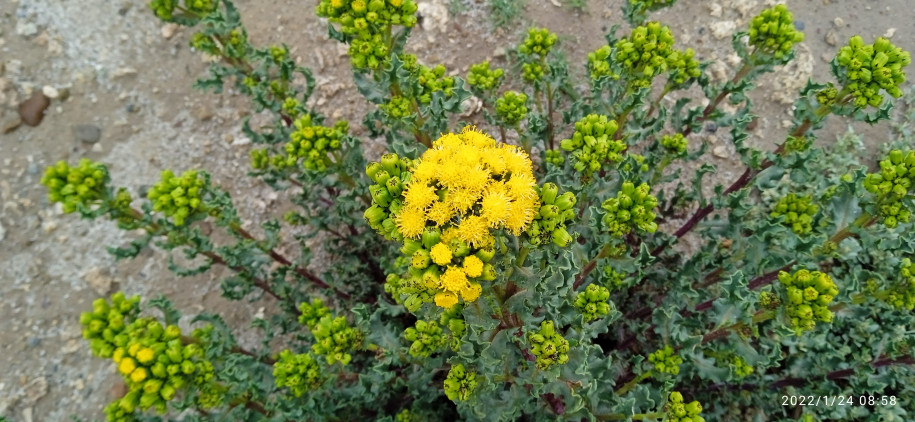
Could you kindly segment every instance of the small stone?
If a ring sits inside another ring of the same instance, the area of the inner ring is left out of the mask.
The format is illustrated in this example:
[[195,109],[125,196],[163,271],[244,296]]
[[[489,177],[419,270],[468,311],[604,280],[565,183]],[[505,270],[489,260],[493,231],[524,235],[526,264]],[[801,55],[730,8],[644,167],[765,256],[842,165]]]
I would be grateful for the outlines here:
[[493,57],[496,58],[504,57],[506,55],[506,51],[505,48],[501,47],[499,47],[493,51]]
[[101,135],[101,130],[98,126],[90,124],[80,124],[72,126],[74,135],[77,141],[93,144],[99,142]]
[[708,122],[705,126],[705,130],[708,132],[713,133],[717,131],[718,127],[716,123],[712,122]]
[[725,146],[721,145],[714,148],[713,149],[713,154],[717,157],[721,158],[725,158],[729,155]]
[[2,241],[5,237],[5,230],[1,222],[0,225],[0,241]]
[[19,105],[19,114],[22,120],[25,124],[33,127],[39,125],[44,116],[44,112],[50,103],[49,99],[41,92],[35,91],[29,99]]
[[722,15],[723,9],[721,5],[717,3],[709,3],[708,7],[710,11],[710,16],[715,17],[721,17]]
[[51,99],[55,99],[58,98],[60,94],[58,90],[52,86],[47,85],[42,88],[42,93],[47,97]]
[[139,112],[139,107],[133,104],[127,104],[125,108],[125,110],[129,113],[136,113],[138,110]]
[[840,17],[836,17],[833,22],[834,26],[838,28],[842,28],[846,25],[845,24],[844,20]]
[[796,20],[795,22],[794,20],[794,25],[797,30],[804,30],[805,26],[804,22],[802,21]]
[[711,23],[710,27],[713,36],[717,39],[723,39],[732,35],[736,30],[737,26],[734,21],[723,21],[719,22]]
[[93,267],[83,274],[83,278],[100,296],[106,296],[111,288],[112,282],[112,278],[102,273],[102,270],[97,267]]
[[129,67],[121,67],[116,69],[112,75],[113,78],[116,79],[123,77],[136,75],[139,72],[135,68]]
[[194,117],[201,121],[207,121],[213,118],[214,116],[213,112],[209,110],[206,106],[202,105],[194,109],[193,113]]
[[31,336],[27,338],[27,347],[31,349],[37,347],[40,343],[40,339],[36,337]]
[[896,28],[890,28],[885,32],[884,37],[889,39],[893,37],[896,31]]
[[33,422],[33,411],[32,407],[28,407],[22,410],[22,421],[25,422]]
[[832,61],[833,57],[834,56],[828,53],[824,53],[821,55],[821,59],[826,63],[830,63]]
[[53,220],[49,220],[42,223],[42,230],[46,233],[51,233],[56,230],[58,226],[57,222]]
[[22,123],[22,119],[17,115],[12,115],[12,117],[4,120],[0,129],[0,133],[5,134],[12,132],[18,128]]
[[838,38],[836,32],[832,30],[829,30],[825,36],[824,38],[825,42],[831,46],[836,46],[838,43]]
[[38,165],[35,163],[29,163],[27,167],[27,173],[31,175],[36,175],[39,171]]
[[167,23],[161,27],[161,34],[165,39],[169,39],[173,37],[179,27],[176,23]]
[[46,395],[48,391],[48,383],[45,377],[38,377],[29,382],[25,387],[25,402],[27,406],[30,406]]
[[30,37],[36,35],[38,32],[38,28],[36,24],[32,22],[28,22],[23,20],[19,20],[16,25],[16,31],[18,35],[25,37]]

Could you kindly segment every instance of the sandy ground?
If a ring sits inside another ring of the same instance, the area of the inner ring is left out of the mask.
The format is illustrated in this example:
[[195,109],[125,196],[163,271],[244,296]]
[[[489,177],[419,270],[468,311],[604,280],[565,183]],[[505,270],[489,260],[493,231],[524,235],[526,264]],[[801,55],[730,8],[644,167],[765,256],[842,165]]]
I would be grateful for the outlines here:
[[[168,272],[163,254],[148,252],[132,262],[115,262],[104,246],[124,244],[133,236],[106,222],[81,221],[47,202],[39,180],[45,166],[62,159],[74,162],[83,157],[108,163],[114,181],[135,193],[155,182],[161,169],[206,169],[235,196],[240,209],[253,225],[284,200],[264,185],[245,178],[249,145],[239,129],[240,119],[249,113],[244,99],[230,93],[218,96],[191,91],[191,85],[207,64],[186,46],[192,31],[161,25],[141,2],[124,0],[0,0],[0,130],[16,126],[18,104],[39,90],[55,95],[40,126],[22,126],[0,136],[0,353],[0,415],[19,421],[60,421],[72,415],[92,420],[102,418],[101,408],[116,394],[117,377],[110,363],[92,357],[80,335],[77,317],[95,298],[119,290],[150,297],[165,293],[187,314],[209,308],[242,325],[265,304],[231,305],[219,296],[219,272],[196,278],[179,278]],[[504,48],[520,39],[520,33],[532,23],[560,33],[564,51],[578,73],[586,53],[603,45],[602,32],[621,21],[620,0],[589,1],[586,13],[561,6],[564,0],[528,0],[523,15],[511,27],[491,28],[485,1],[453,0],[463,10],[451,16],[445,0],[420,0],[426,27],[415,30],[407,48],[427,64],[442,63],[455,74],[465,75],[469,65],[490,57],[498,66],[505,63]],[[761,119],[751,138],[756,146],[772,145],[782,139],[792,94],[809,78],[829,81],[828,61],[851,34],[862,34],[866,40],[886,34],[908,51],[915,51],[915,5],[906,0],[799,0],[788,2],[806,36],[795,63],[763,78],[753,96]],[[314,69],[320,84],[311,104],[328,116],[359,122],[367,107],[352,87],[349,65],[340,46],[326,37],[326,24],[313,16],[314,2],[238,0],[238,4],[254,44],[286,42],[299,62]],[[652,17],[672,26],[679,46],[696,48],[700,59],[712,62],[709,72],[716,80],[730,77],[734,70],[729,35],[770,2],[750,0],[680,0],[675,7]],[[734,178],[733,146],[713,133],[696,134],[692,141],[709,140],[721,181]],[[888,123],[871,128],[857,127],[871,149],[887,140]],[[79,124],[99,128],[100,136],[87,142],[77,139]],[[832,121],[820,134],[826,142],[845,129],[845,122]],[[367,154],[379,155],[382,147],[376,143]]]

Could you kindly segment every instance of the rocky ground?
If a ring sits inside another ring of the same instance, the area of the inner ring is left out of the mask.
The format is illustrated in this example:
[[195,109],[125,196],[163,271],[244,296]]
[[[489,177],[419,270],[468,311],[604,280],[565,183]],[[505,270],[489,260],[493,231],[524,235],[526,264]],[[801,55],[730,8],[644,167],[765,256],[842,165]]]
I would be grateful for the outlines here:
[[[19,421],[60,421],[72,415],[90,420],[102,418],[101,408],[119,392],[117,375],[109,363],[92,357],[81,338],[77,317],[97,297],[120,289],[130,294],[170,296],[187,314],[210,308],[243,325],[264,308],[260,302],[238,307],[219,297],[218,272],[198,278],[178,278],[169,273],[162,253],[149,252],[130,262],[115,262],[104,246],[124,244],[133,236],[106,222],[81,221],[47,202],[39,180],[45,167],[61,159],[73,162],[83,157],[108,163],[114,181],[135,193],[155,182],[161,168],[210,170],[216,183],[229,188],[244,215],[253,223],[283,204],[283,196],[245,177],[249,141],[239,132],[240,119],[249,114],[244,99],[232,94],[214,95],[191,91],[192,81],[203,73],[207,62],[187,47],[190,30],[159,23],[141,2],[125,0],[0,0],[0,322],[0,415]],[[498,65],[505,64],[505,47],[518,41],[529,24],[543,25],[560,34],[566,56],[578,70],[586,54],[604,43],[602,35],[611,25],[621,23],[620,0],[588,1],[586,12],[570,9],[563,0],[528,0],[522,15],[510,25],[493,28],[485,0],[420,0],[424,22],[406,46],[427,64],[442,63],[455,74],[465,75],[469,65],[488,58]],[[759,146],[781,141],[793,94],[810,78],[828,82],[828,61],[849,36],[860,33],[867,40],[884,34],[909,51],[915,50],[915,5],[906,0],[808,0],[789,2],[798,26],[808,34],[794,63],[762,79],[754,95],[760,118],[751,140]],[[311,105],[329,116],[359,122],[367,107],[353,87],[344,48],[326,37],[326,24],[313,16],[314,2],[237,0],[252,41],[257,44],[287,42],[295,58],[318,75],[318,88]],[[652,17],[672,26],[679,45],[696,48],[700,59],[712,62],[709,72],[716,81],[729,78],[737,64],[730,50],[730,34],[771,1],[749,0],[680,1],[675,7]],[[737,165],[732,146],[712,132],[694,135],[710,142],[720,181],[732,178]],[[873,127],[856,127],[872,149],[887,139],[888,123]],[[827,142],[847,127],[845,122],[832,121],[820,136]],[[382,147],[376,142],[367,153],[377,157]]]

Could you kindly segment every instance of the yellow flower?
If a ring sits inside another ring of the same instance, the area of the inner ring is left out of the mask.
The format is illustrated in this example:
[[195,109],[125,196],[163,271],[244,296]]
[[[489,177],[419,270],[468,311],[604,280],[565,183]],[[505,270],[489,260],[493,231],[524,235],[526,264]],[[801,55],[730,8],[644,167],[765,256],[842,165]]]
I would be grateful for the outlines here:
[[452,258],[452,252],[448,246],[442,243],[438,243],[432,247],[430,255],[434,263],[438,265],[444,266],[450,263]]
[[141,367],[142,368],[137,368],[130,374],[130,378],[133,382],[138,383],[144,381],[147,377],[147,371],[146,369]]
[[146,347],[141,349],[137,352],[137,359],[140,363],[144,364],[148,364],[154,360],[155,356],[155,352],[150,348]]
[[473,247],[483,243],[489,233],[487,227],[487,223],[485,219],[475,215],[471,215],[464,219],[459,226],[459,238]]
[[486,192],[482,199],[481,206],[481,215],[488,223],[490,228],[496,228],[502,225],[512,213],[512,202],[502,192]]
[[468,287],[461,291],[461,296],[465,302],[474,302],[480,296],[482,289],[481,285],[477,283],[471,283]]
[[124,375],[128,375],[133,372],[136,368],[136,362],[132,358],[128,357],[124,357],[120,362],[118,366],[119,371]]
[[425,214],[422,209],[410,207],[404,207],[396,218],[398,229],[403,236],[409,238],[417,238],[423,231],[426,225],[426,221]]
[[440,278],[441,284],[443,289],[449,292],[460,292],[467,288],[469,282],[468,281],[466,275],[463,270],[453,266],[449,266]]
[[138,343],[134,343],[129,346],[127,350],[129,355],[133,357],[136,357],[138,352],[142,346],[142,345]]
[[434,298],[437,306],[444,308],[450,308],[458,303],[458,298],[456,294],[446,292],[442,292],[436,294]]
[[468,277],[479,277],[482,273],[482,271],[484,264],[477,256],[471,255],[465,258],[463,262],[463,267],[464,271]]
[[432,187],[423,182],[412,182],[407,186],[403,195],[404,197],[405,203],[409,203],[411,207],[415,207],[423,210],[439,198]]

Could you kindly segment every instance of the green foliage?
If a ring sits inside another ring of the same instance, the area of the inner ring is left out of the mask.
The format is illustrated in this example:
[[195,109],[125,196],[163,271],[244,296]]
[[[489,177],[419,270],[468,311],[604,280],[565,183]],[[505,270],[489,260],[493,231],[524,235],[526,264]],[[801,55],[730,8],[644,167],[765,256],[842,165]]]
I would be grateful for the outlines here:
[[490,18],[494,27],[504,27],[513,23],[521,13],[524,5],[524,0],[488,0],[490,12],[491,10]]
[[676,0],[627,0],[623,2],[623,9],[624,18],[629,24],[634,26],[641,25],[645,20],[649,12],[672,6],[675,4]]
[[[745,419],[904,420],[915,408],[900,398],[915,395],[912,366],[915,283],[912,182],[913,94],[883,103],[881,95],[901,92],[909,55],[881,39],[871,47],[854,38],[833,63],[835,81],[812,81],[799,92],[782,144],[756,148],[747,141],[754,110],[749,95],[761,76],[790,61],[800,37],[783,5],[764,11],[732,39],[743,65],[726,83],[712,83],[691,48],[677,49],[668,27],[649,22],[617,40],[612,29],[606,44],[574,64],[555,35],[538,28],[525,33],[502,71],[482,62],[472,67],[465,81],[437,63],[422,64],[406,49],[417,6],[412,0],[323,0],[316,12],[329,20],[329,36],[347,45],[356,89],[375,108],[360,120],[328,122],[309,98],[316,82],[310,71],[295,64],[286,45],[253,46],[231,1],[151,2],[157,17],[195,28],[189,44],[198,51],[218,58],[195,87],[219,93],[227,87],[248,97],[254,110],[272,120],[257,127],[244,120],[241,130],[255,143],[249,175],[284,195],[283,214],[247,231],[229,195],[201,171],[169,172],[144,196],[115,185],[101,163],[54,164],[43,179],[51,200],[86,218],[108,217],[134,237],[128,244],[109,250],[119,259],[135,257],[148,248],[168,255],[168,266],[179,278],[221,268],[219,290],[226,299],[269,303],[251,325],[263,337],[242,348],[221,316],[204,312],[184,321],[198,327],[186,336],[177,326],[181,313],[163,297],[142,303],[119,294],[79,318],[94,355],[114,359],[131,392],[108,405],[109,420],[161,420],[146,409],[192,420],[272,421],[301,420],[741,420]],[[864,144],[852,134],[817,143],[817,132],[834,116],[874,124],[891,117],[893,105],[904,112],[880,166],[859,156]],[[713,126],[723,142],[732,142],[744,169],[722,185],[710,185],[708,174],[728,175],[708,160],[701,132]],[[781,406],[780,395],[892,396],[897,406]],[[644,19],[649,12],[674,2],[626,1],[627,19]],[[376,162],[368,162],[361,142],[371,139],[387,148]],[[482,114],[461,114],[470,89],[483,102]],[[861,97],[879,109],[866,114]],[[521,4],[495,0],[495,8]]]

